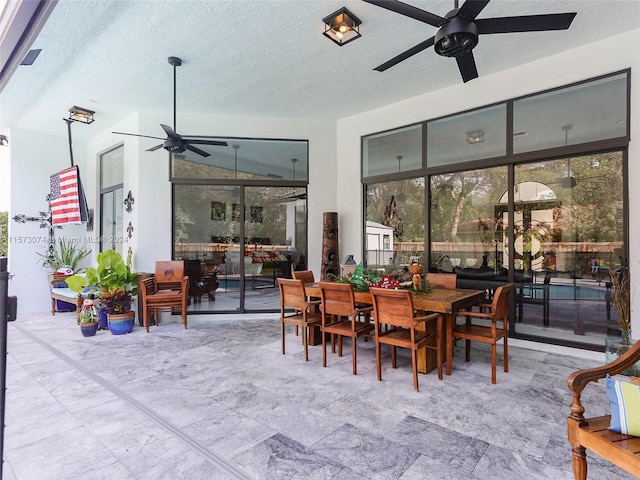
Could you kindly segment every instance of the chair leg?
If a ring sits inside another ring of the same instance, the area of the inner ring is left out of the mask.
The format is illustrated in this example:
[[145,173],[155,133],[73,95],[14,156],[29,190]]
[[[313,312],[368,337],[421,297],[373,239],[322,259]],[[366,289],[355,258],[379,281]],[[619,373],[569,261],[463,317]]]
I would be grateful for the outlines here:
[[357,375],[357,357],[356,338],[358,337],[353,336],[352,339],[352,355],[353,371],[353,375]]
[[144,308],[143,311],[143,325],[147,333],[149,332],[149,320],[148,318],[149,310],[148,308]]
[[496,352],[497,350],[497,346],[495,342],[491,344],[491,365],[492,371],[491,382],[492,384],[496,384],[496,364],[497,356]]
[[572,467],[575,480],[587,480],[587,466],[586,449],[581,446],[572,448]]
[[306,326],[301,329],[302,333],[302,339],[305,356],[305,361],[308,361],[308,349],[307,334],[308,326],[307,328]]
[[295,325],[295,335],[297,336],[299,335],[298,326],[299,325]]
[[282,354],[285,355],[285,323],[281,321],[281,346]]
[[322,330],[322,340],[323,360],[323,367],[325,367],[327,366],[326,355],[326,336],[324,330]]
[[186,328],[187,330],[187,307],[186,302],[185,302],[182,307],[182,322],[185,330]]
[[391,346],[392,367],[393,369],[397,368],[396,359],[396,348],[395,346]]
[[418,378],[417,365],[417,350],[414,348],[412,348],[411,355],[412,363],[412,367],[414,386],[414,391],[419,392]]
[[343,337],[342,335],[338,335],[338,356],[341,357],[342,357],[343,353]]
[[470,361],[471,345],[471,341],[467,339],[465,339],[465,362],[469,362]]
[[442,343],[443,327],[443,317],[442,315],[437,318],[436,337],[436,356],[438,377],[439,381],[443,379],[443,366],[442,368],[443,360],[443,347]]
[[502,341],[504,342],[503,346],[504,366],[504,372],[508,372],[508,342],[506,334]]
[[377,373],[377,377],[378,381],[382,381],[381,368],[381,347],[380,342],[376,341],[376,359]]

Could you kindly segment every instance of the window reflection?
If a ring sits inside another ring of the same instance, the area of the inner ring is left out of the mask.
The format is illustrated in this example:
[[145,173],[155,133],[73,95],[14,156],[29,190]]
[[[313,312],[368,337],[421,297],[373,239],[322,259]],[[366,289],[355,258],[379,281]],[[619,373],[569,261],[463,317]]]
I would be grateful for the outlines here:
[[424,222],[425,202],[425,186],[423,176],[412,179],[374,184],[367,186],[366,201],[366,257],[367,265],[372,268],[392,269],[408,265],[412,259],[417,259],[424,264],[425,226]]

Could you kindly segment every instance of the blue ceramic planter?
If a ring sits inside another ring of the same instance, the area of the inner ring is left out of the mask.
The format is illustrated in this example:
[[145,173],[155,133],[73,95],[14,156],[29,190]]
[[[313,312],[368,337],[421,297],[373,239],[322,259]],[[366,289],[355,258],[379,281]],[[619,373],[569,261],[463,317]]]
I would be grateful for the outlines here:
[[97,333],[98,326],[97,322],[93,322],[91,323],[82,323],[80,324],[81,332],[84,337],[88,337],[93,336]]
[[113,335],[119,335],[123,334],[130,333],[133,329],[135,314],[134,312],[127,312],[129,313],[115,315],[113,314],[108,314],[108,325],[109,329]]
[[106,330],[110,327],[108,327],[108,322],[107,315],[105,307],[98,307],[98,330]]

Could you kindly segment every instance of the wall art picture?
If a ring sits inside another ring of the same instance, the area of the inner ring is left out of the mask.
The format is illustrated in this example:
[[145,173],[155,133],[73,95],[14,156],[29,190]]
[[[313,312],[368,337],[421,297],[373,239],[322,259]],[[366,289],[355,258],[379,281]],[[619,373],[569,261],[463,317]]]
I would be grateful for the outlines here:
[[226,202],[211,201],[211,220],[226,221]]
[[259,206],[251,206],[251,222],[254,223],[262,223],[263,221],[264,216],[263,207]]
[[232,209],[232,221],[240,221],[240,204],[234,203],[233,202]]

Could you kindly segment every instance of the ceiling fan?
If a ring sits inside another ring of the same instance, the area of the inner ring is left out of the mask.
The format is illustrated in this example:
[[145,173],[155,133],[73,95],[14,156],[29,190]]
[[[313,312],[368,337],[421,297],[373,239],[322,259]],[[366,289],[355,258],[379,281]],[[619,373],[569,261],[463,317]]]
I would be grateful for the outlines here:
[[490,1],[488,0],[467,0],[459,9],[458,0],[454,0],[454,8],[443,17],[396,0],[362,0],[369,3],[434,26],[439,28],[436,34],[375,68],[374,70],[382,72],[395,65],[432,46],[438,55],[455,58],[464,82],[477,78],[478,74],[472,50],[478,43],[479,34],[489,34],[557,30],[564,30],[569,28],[577,13],[547,14],[475,19]]
[[210,156],[210,154],[192,145],[196,144],[220,146],[228,146],[227,142],[214,140],[208,140],[200,138],[190,138],[180,135],[175,131],[176,119],[176,68],[182,65],[182,59],[172,56],[168,58],[168,63],[173,66],[174,79],[173,100],[173,119],[174,129],[161,123],[161,127],[167,135],[166,139],[159,137],[120,132],[111,132],[115,134],[135,136],[162,140],[164,141],[160,144],[146,150],[153,151],[162,148],[172,153],[181,153],[188,150],[204,157]]

